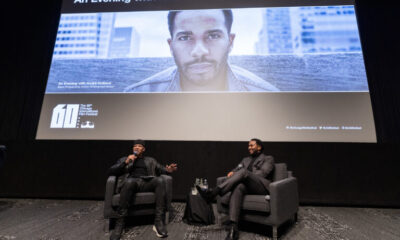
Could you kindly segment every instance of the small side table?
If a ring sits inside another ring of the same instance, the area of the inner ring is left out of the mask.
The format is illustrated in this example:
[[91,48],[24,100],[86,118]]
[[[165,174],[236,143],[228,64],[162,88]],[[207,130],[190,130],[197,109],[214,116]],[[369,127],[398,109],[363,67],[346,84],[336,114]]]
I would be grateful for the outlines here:
[[192,191],[190,191],[186,199],[186,205],[183,220],[185,223],[193,225],[207,225],[214,224],[215,222],[215,218],[213,210],[211,203],[207,203],[198,193],[195,195],[192,194]]

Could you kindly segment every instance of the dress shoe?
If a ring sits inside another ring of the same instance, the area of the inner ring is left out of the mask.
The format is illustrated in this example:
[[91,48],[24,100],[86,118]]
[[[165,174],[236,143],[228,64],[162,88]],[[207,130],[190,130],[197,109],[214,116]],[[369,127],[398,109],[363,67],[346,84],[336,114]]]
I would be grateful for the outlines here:
[[225,239],[226,240],[238,240],[239,236],[239,233],[236,225],[234,224],[232,224],[229,228],[228,234],[227,235]]
[[110,237],[110,240],[119,240],[121,237],[125,224],[124,218],[118,218],[116,222],[115,227]]
[[212,202],[214,200],[218,193],[218,189],[217,188],[213,189],[204,189],[199,186],[199,185],[196,185],[196,188],[202,198],[208,202]]
[[155,221],[155,223],[153,227],[153,231],[155,231],[157,236],[157,237],[162,238],[164,238],[168,236],[168,234],[164,224],[163,221]]

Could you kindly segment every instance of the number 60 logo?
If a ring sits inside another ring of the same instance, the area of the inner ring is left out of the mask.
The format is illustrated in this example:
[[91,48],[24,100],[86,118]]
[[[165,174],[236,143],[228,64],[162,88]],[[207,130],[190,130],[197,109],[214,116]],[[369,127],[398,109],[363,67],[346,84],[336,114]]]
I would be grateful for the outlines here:
[[53,110],[50,128],[76,128],[78,118],[79,108],[79,104],[58,104]]

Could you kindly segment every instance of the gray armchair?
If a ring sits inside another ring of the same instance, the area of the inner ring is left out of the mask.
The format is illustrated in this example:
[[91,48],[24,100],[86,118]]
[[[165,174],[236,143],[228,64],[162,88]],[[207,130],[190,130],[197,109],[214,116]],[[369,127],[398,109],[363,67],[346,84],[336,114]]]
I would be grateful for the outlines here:
[[[297,214],[299,205],[297,179],[293,177],[291,171],[287,171],[287,167],[285,163],[279,163],[275,165],[273,173],[273,181],[270,185],[270,195],[245,195],[243,202],[241,216],[241,220],[272,226],[273,230],[273,238],[274,240],[278,239],[278,227],[283,223],[291,219],[297,220]],[[220,220],[226,218],[229,211],[229,206],[230,192],[221,197],[217,197],[217,209],[220,214]],[[217,185],[223,182],[227,177],[217,178]]]
[[[104,206],[104,218],[108,220],[106,223],[106,231],[108,231],[113,224],[113,220],[118,217],[116,210],[118,208],[120,201],[120,195],[117,191],[117,176],[109,176],[106,185],[105,199]],[[140,193],[136,193],[132,200],[132,205],[128,212],[128,216],[134,216],[151,215],[155,213],[155,196],[154,192],[142,192]],[[166,209],[167,207],[166,221],[168,221],[170,214],[172,210],[171,204],[172,196],[172,177],[167,175],[160,175],[165,179],[166,183],[166,191],[167,195],[166,200]]]

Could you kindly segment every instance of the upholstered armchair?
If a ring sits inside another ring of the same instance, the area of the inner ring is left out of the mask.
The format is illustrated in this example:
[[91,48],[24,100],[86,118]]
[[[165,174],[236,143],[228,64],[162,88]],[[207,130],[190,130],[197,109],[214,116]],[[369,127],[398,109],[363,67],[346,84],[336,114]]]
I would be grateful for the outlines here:
[[[116,211],[119,205],[120,201],[120,195],[117,191],[117,176],[109,176],[106,185],[105,199],[104,206],[104,218],[108,220],[106,223],[106,231],[108,231],[113,224],[113,220],[119,216]],[[135,216],[150,215],[155,214],[155,192],[139,192],[141,193],[136,193],[132,200],[132,205],[128,212],[128,216]],[[166,193],[167,191],[166,204],[167,208],[166,221],[168,221],[170,215],[172,210],[171,204],[172,196],[172,177],[167,175],[160,175],[165,179],[166,183]]]
[[[273,181],[270,185],[270,193],[267,195],[245,195],[242,207],[241,215],[240,219],[251,222],[259,223],[265,225],[272,226],[273,238],[274,240],[278,240],[278,227],[282,224],[291,219],[297,220],[297,215],[299,203],[297,179],[293,176],[291,171],[287,171],[287,167],[285,163],[276,163],[273,173]],[[218,196],[217,199],[217,209],[220,215],[220,223],[225,218],[229,212],[229,201],[231,193],[228,193],[222,197]],[[227,177],[217,178],[217,185],[223,182]]]

